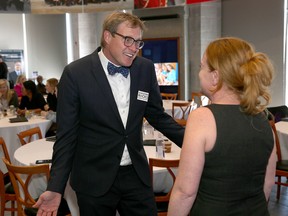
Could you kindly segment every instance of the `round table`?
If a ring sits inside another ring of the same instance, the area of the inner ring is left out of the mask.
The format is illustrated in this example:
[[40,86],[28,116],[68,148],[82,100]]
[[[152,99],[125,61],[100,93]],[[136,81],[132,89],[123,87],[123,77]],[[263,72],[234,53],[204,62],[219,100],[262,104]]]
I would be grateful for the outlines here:
[[[17,135],[20,132],[34,127],[39,126],[40,129],[42,133],[43,138],[50,127],[52,123],[52,121],[44,119],[40,116],[35,116],[28,120],[28,122],[24,122],[10,123],[9,118],[14,118],[17,116],[8,116],[10,117],[1,118],[0,121],[0,135],[4,140],[6,144],[8,152],[13,163],[15,162],[13,159],[13,155],[16,149],[20,147],[21,145]],[[0,163],[0,169],[6,172],[6,167],[4,163]],[[0,156],[2,157],[1,153]]]
[[[22,146],[15,151],[14,157],[16,164],[25,166],[30,165],[35,165],[36,160],[50,159],[52,158],[53,148],[54,142],[48,141],[44,138],[32,142]],[[153,188],[155,192],[166,192],[172,185],[172,180],[169,175],[167,170],[162,168],[157,168],[159,169],[154,169]],[[65,190],[64,196],[69,206],[71,212],[73,216],[77,216],[80,215],[77,203],[77,199],[75,193],[71,187],[69,183],[68,183]],[[32,181],[30,187],[29,185],[29,190],[33,197],[37,197],[45,191],[47,185],[44,177],[38,177]],[[165,153],[165,159],[179,159],[180,157],[181,148],[172,143],[171,153]],[[156,146],[144,146],[145,151],[148,158],[156,158]]]
[[280,121],[275,124],[279,139],[281,151],[282,156],[282,160],[288,160],[288,122],[286,121]]

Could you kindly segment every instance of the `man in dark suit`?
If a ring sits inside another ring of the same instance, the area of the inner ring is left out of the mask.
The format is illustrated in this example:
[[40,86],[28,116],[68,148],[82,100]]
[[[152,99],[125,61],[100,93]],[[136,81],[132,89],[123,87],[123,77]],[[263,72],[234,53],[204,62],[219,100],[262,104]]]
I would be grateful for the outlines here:
[[59,83],[57,115],[57,140],[54,146],[51,175],[47,189],[40,197],[35,207],[39,207],[37,216],[54,213],[59,205],[61,196],[64,192],[65,186],[70,174],[70,184],[76,192],[80,213],[84,216],[92,215],[115,216],[116,210],[123,216],[156,216],[157,212],[146,155],[143,147],[142,126],[144,117],[150,124],[181,147],[185,130],[173,120],[171,116],[165,113],[162,105],[162,101],[157,81],[153,62],[136,55],[143,46],[142,35],[145,28],[144,23],[136,16],[122,12],[115,12],[106,18],[104,22],[101,46],[93,53],[66,66]]
[[8,78],[13,84],[14,86],[16,83],[17,78],[21,73],[22,75],[21,66],[21,62],[16,62],[14,65],[14,71],[10,72],[9,74],[9,78]]

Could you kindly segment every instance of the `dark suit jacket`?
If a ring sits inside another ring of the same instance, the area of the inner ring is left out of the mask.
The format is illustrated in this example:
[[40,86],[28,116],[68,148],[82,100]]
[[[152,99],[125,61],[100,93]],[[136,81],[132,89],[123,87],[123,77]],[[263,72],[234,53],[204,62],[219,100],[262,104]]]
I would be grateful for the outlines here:
[[[127,144],[130,156],[134,167],[137,173],[144,184],[151,186],[149,168],[145,152],[143,147],[142,130],[143,116],[156,128],[172,140],[181,146],[183,141],[184,129],[180,126],[167,114],[164,111],[155,73],[154,64],[149,60],[139,57],[135,59],[130,69],[131,82],[130,91],[130,102],[129,113],[125,130],[114,99],[113,94],[104,71],[100,62],[97,49],[94,53],[72,63],[65,68],[59,83],[57,114],[57,140],[54,147],[51,176],[48,186],[48,190],[63,193],[65,185],[71,171],[70,181],[73,189],[76,191],[96,196],[100,196],[107,192],[113,183],[118,171],[121,158],[125,143]],[[149,99],[146,103],[138,98],[139,91],[149,93]]]
[[9,73],[9,77],[8,80],[13,81],[13,85],[17,83],[16,82],[18,76],[16,72],[17,71],[13,71]]
[[4,62],[0,62],[0,79],[7,79],[7,75],[8,71],[7,64]]

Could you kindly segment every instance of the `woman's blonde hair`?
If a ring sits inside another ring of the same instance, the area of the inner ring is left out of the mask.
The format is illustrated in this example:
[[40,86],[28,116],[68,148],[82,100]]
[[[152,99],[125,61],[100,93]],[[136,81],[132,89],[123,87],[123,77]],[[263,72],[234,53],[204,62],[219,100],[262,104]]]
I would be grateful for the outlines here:
[[14,90],[11,90],[10,87],[9,81],[5,79],[0,79],[0,86],[1,86],[3,85],[7,87],[7,90],[5,94],[3,95],[4,97],[8,102],[9,103],[14,93]]
[[22,78],[25,78],[26,81],[26,76],[24,74],[20,74],[17,78],[16,80],[16,84],[20,83]]
[[206,50],[207,63],[211,71],[216,70],[219,72],[219,81],[215,91],[219,90],[224,83],[240,97],[240,105],[245,113],[254,115],[263,111],[270,102],[271,98],[268,88],[271,84],[274,73],[273,65],[266,54],[255,51],[251,44],[241,39],[232,37],[228,37],[224,38],[220,38],[210,43]]
[[58,83],[58,79],[54,78],[51,78],[49,79],[45,82],[49,83],[49,84],[53,89],[54,91],[56,86],[57,88]]

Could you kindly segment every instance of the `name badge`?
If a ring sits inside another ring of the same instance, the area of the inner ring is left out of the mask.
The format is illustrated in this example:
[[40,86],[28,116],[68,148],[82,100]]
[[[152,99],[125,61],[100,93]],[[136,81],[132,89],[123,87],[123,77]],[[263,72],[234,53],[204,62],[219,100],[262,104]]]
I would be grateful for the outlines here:
[[149,94],[149,93],[141,91],[138,91],[137,100],[144,101],[144,102],[148,102]]

